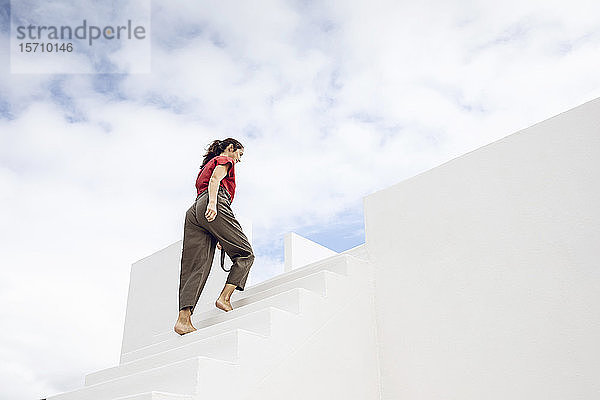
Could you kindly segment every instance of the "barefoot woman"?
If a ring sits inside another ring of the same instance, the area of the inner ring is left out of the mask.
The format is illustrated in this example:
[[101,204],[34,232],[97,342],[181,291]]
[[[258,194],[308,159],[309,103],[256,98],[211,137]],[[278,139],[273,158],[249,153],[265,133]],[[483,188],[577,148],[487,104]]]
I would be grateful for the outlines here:
[[209,275],[217,243],[221,246],[233,262],[224,287],[215,305],[225,311],[231,311],[230,297],[235,289],[243,291],[250,268],[254,260],[254,254],[246,236],[243,232],[230,207],[235,193],[235,164],[239,162],[244,152],[243,144],[232,138],[213,141],[206,153],[196,181],[197,198],[193,205],[186,211],[179,288],[179,315],[174,330],[181,335],[197,330],[191,323],[191,316]]

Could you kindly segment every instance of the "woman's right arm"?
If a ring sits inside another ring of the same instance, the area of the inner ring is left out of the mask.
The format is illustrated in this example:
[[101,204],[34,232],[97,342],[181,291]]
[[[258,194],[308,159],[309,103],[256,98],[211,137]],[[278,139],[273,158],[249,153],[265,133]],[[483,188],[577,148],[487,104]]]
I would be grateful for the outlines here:
[[205,215],[206,219],[207,217],[208,222],[212,222],[216,218],[217,212],[217,195],[218,189],[220,185],[221,180],[227,175],[229,165],[228,164],[224,165],[217,165],[214,170],[209,181],[208,188],[208,195],[209,199]]

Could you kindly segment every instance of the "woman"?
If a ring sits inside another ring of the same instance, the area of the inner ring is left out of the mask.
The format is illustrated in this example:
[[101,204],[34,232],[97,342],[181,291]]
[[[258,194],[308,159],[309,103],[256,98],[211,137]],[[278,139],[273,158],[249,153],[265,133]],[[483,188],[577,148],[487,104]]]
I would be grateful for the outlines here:
[[232,138],[213,141],[206,153],[196,181],[197,195],[195,203],[186,211],[179,288],[179,315],[174,330],[181,335],[197,330],[191,323],[191,316],[209,275],[217,243],[221,246],[233,262],[227,278],[225,286],[215,304],[219,308],[225,311],[231,311],[230,297],[235,289],[243,291],[254,256],[251,246],[239,223],[236,219],[230,207],[235,193],[235,164],[240,162],[244,149],[241,143]]

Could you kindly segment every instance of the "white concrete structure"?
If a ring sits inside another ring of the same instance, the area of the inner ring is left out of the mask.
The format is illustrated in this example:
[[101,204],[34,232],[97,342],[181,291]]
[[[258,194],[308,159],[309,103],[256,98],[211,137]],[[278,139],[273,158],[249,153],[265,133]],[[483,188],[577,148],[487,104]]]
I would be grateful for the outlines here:
[[288,272],[294,269],[337,254],[337,253],[321,245],[299,235],[295,233],[291,232],[284,236],[284,272]]
[[[227,313],[209,306],[219,293],[207,293],[207,306],[194,313],[193,322],[199,330],[181,337],[171,330],[177,313],[177,285],[180,242],[133,265],[120,365],[87,375],[83,389],[54,396],[51,400],[193,400],[232,397],[248,400],[285,399],[427,400],[536,399],[544,400],[595,399],[600,395],[600,271],[598,264],[600,253],[600,98],[483,147],[365,198],[366,244],[300,267],[302,248],[317,255],[324,250],[303,240],[287,240],[287,272],[233,293],[233,311]],[[223,272],[214,287],[221,291],[225,273],[213,265],[213,271]]]
[[553,399],[600,399],[600,199],[600,98],[483,147],[382,191],[365,198],[366,241],[377,286],[376,301],[382,399],[503,399]]

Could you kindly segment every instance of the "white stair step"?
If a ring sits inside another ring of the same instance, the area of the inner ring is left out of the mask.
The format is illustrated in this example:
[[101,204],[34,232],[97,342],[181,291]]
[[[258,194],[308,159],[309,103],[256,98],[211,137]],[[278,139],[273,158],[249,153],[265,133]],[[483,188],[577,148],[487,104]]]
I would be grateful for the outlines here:
[[[233,310],[225,312],[218,309],[216,314],[209,312],[199,314],[195,320],[192,315],[192,320],[196,327],[206,327],[230,318],[234,318],[239,315],[255,311],[267,307],[276,307],[296,314],[299,313],[298,292],[305,289],[296,287],[291,287],[289,289],[260,298],[252,302],[239,307],[234,307]],[[235,301],[231,303],[232,306],[237,303]]]
[[[289,312],[298,313],[298,291],[302,288],[291,288],[264,298],[258,299],[255,302],[236,308],[232,302],[234,309],[228,312],[217,310],[215,314],[203,315],[207,318],[201,319],[192,315],[192,324],[199,330],[225,322],[232,322],[235,318],[264,309],[268,307],[275,307]],[[154,335],[151,343],[156,343],[171,339],[180,335],[171,330]],[[252,330],[244,326],[238,326],[245,329]],[[197,335],[197,331],[192,333]]]
[[[303,288],[325,296],[325,272],[332,273],[331,271],[325,270],[321,270],[292,280],[283,282],[277,286],[269,288],[248,296],[232,301],[232,307],[240,312],[246,310],[249,305],[259,302],[261,300],[269,298],[281,293],[298,288]],[[218,317],[223,315],[223,311],[216,308],[213,310],[204,312],[199,314],[193,318],[193,322],[201,326],[205,324],[211,324],[211,317]]]
[[270,285],[267,287],[261,287],[261,290],[252,291],[248,290],[248,293],[231,303],[239,306],[243,306],[253,302],[270,296],[277,293],[296,287],[301,287],[319,293],[324,294],[324,273],[334,273],[343,276],[347,276],[347,259],[342,262],[334,264],[331,269],[323,269],[311,272],[299,277],[288,276],[289,279],[284,280],[275,285]]
[[352,279],[348,276],[341,276],[335,273],[325,272],[327,276],[327,293],[326,297],[321,297],[312,292],[306,291],[301,300],[301,308],[298,317],[286,324],[273,324],[267,344],[268,349],[240,345],[240,375],[245,388],[252,387],[256,382],[264,377],[265,371],[270,371],[278,365],[319,330],[338,312],[347,306],[348,300],[354,293],[365,290],[371,290],[369,281],[370,271],[364,267],[362,262],[352,263]]
[[304,291],[301,298],[299,315],[285,323],[273,323],[270,336],[263,347],[240,344],[239,353],[240,375],[243,380],[242,384],[251,386],[264,375],[265,371],[270,370],[285,359],[317,331],[336,313],[347,304],[348,295],[352,293],[353,288],[348,278],[329,271],[324,271],[327,277],[327,296],[323,297],[311,291]]
[[[173,331],[167,332],[159,336],[162,340],[155,343],[121,355],[121,363],[126,363],[164,351],[177,346],[168,341],[175,340],[186,342],[208,337],[236,328],[240,328],[263,335],[269,335],[271,323],[270,318],[270,312],[260,308],[267,304],[273,304],[281,308],[287,308],[295,313],[299,313],[299,290],[308,290],[303,288],[294,288],[257,301],[226,313],[225,312],[195,324],[197,331],[181,336]],[[331,279],[335,276],[362,284],[369,271],[365,266],[368,262],[349,256],[342,258],[342,268],[338,268],[335,273],[328,270],[320,270],[309,276],[300,277],[297,283],[307,285],[314,289],[319,288],[318,292],[324,293],[326,275]],[[340,271],[353,272],[349,275],[339,275]],[[236,318],[235,313],[244,313]],[[251,312],[254,308],[259,308],[258,310]],[[213,324],[208,326],[202,327],[207,324]],[[284,281],[283,285],[288,284]]]
[[[296,321],[290,321],[286,324],[275,324],[271,327],[270,346],[281,349],[280,353],[284,354],[286,348],[294,347],[299,340],[303,340],[316,329],[320,328],[325,321],[342,306],[347,302],[347,295],[351,293],[352,287],[348,278],[329,271],[322,271],[325,275],[326,289],[326,296],[317,295],[313,292],[304,292],[300,304],[300,312],[296,319],[299,323],[293,323]],[[240,347],[240,359],[252,359],[251,355],[246,353],[247,347]]]
[[192,400],[194,396],[188,395],[183,395],[179,394],[162,392],[153,391],[151,392],[147,392],[134,395],[116,398],[111,400]]
[[[197,331],[181,336],[174,332],[170,332],[168,336],[164,335],[165,339],[160,342],[123,354],[121,364],[131,362],[141,358],[148,357],[188,343],[206,338],[221,332],[235,328],[240,328],[267,336],[271,334],[273,312],[268,310],[269,307],[252,313],[248,313],[235,319],[222,321],[216,324],[203,328],[198,327]],[[294,313],[300,313],[300,297],[309,293],[321,298],[325,297],[333,280],[340,282],[336,285],[343,287],[339,290],[344,291],[344,285],[348,286],[349,278],[324,269],[311,278],[311,285],[318,281],[321,288],[319,294],[303,288],[294,288],[271,297],[260,300],[253,304],[245,306],[246,311],[250,307],[260,307],[265,302],[272,303],[272,299],[282,297],[288,301],[288,296],[293,295],[294,303]],[[214,318],[222,319],[234,314],[234,310]],[[222,355],[214,354],[210,356],[232,360]],[[209,319],[203,323],[209,323],[213,321]]]
[[[246,288],[243,292],[237,291],[232,301],[233,310],[227,313],[215,307],[212,311],[205,312],[192,315],[192,323],[198,328],[205,326],[202,320],[208,320],[207,323],[213,323],[212,317],[217,317],[222,318],[226,313],[228,318],[231,313],[238,313],[248,312],[246,306],[257,301],[285,291],[295,287],[303,287],[309,290],[314,290],[319,291],[323,283],[318,281],[321,277],[319,271],[330,271],[342,275],[348,275],[347,265],[349,260],[355,259],[355,257],[347,255],[337,255],[327,259],[319,261],[272,278],[255,285]],[[147,346],[170,338],[177,334],[170,329],[148,337],[140,338],[139,347]],[[121,362],[125,362],[130,359],[121,355]]]
[[[272,319],[274,315],[273,309],[286,313],[290,312],[273,307],[265,307],[254,312],[244,314],[238,317],[225,320],[213,325],[203,328],[197,327],[196,331],[184,335],[180,335],[175,332],[159,342],[138,349],[131,352],[125,353],[121,356],[121,364],[130,362],[179,347],[186,345],[193,342],[203,340],[238,328],[264,336],[269,336],[272,324]],[[296,292],[296,301],[299,302],[299,296]],[[231,310],[228,314],[233,312]]]
[[[115,379],[136,373],[187,359],[193,357],[205,357],[235,363],[239,357],[239,350],[241,340],[247,347],[248,343],[256,347],[266,340],[265,336],[261,335],[238,328],[231,331],[200,340],[195,341],[158,353],[110,368],[105,369],[85,375],[85,386],[89,386],[110,380]],[[284,313],[280,309],[276,311]]]
[[[349,291],[358,290],[368,282],[370,271],[364,267],[364,262],[354,257],[345,257],[344,264],[346,275],[324,270],[297,278],[304,284],[311,285],[311,289],[294,288],[258,301],[263,307],[277,297],[287,298],[288,311],[272,306],[245,313],[231,319],[223,320],[192,333],[182,336],[172,333],[176,336],[134,352],[136,357],[130,362],[89,375],[86,379],[86,385],[83,389],[49,398],[53,400],[113,400],[118,396],[126,398],[118,400],[160,400],[159,395],[180,397],[165,397],[165,400],[204,398],[204,395],[219,388],[215,395],[222,392],[222,387],[231,387],[236,376],[235,385],[246,385],[259,376],[261,370],[283,358],[324,323],[346,300]],[[229,360],[247,361],[241,364],[200,356],[199,352],[221,356]],[[242,329],[244,325],[262,329],[264,336]],[[209,342],[214,346],[211,353],[205,353]],[[188,356],[192,358],[166,364],[171,361]],[[236,310],[222,315],[230,316]],[[190,386],[190,381],[197,383]]]
[[145,392],[153,391],[191,395],[197,394],[199,387],[203,387],[203,392],[212,395],[216,395],[225,387],[234,387],[240,366],[233,363],[202,357],[194,357],[182,361],[147,370],[134,374],[93,385],[72,391],[48,397],[47,400],[105,400],[134,395]]
[[[265,362],[273,358],[274,354],[280,353],[280,350],[269,343],[270,336],[264,336],[238,328],[213,337],[205,338],[198,340],[188,340],[184,344],[182,340],[170,341],[173,347],[162,351],[157,346],[153,346],[152,350],[154,354],[125,363],[87,375],[85,381],[87,386],[135,373],[161,365],[194,356],[203,356],[221,354],[229,354],[231,358],[227,361],[233,362],[252,361],[252,358],[248,359],[248,348],[260,354],[261,362]],[[270,306],[268,310],[271,315],[271,327],[287,327],[288,330],[301,331],[300,326],[303,322],[298,320],[300,316]],[[305,303],[314,298],[324,301],[324,297],[304,289],[301,293],[301,302]],[[295,340],[295,335],[288,335],[287,340],[283,337],[277,340],[287,342]],[[183,339],[192,334],[187,334],[178,338]],[[300,309],[306,311],[306,306]],[[208,348],[212,345],[218,348]]]
[[319,271],[326,270],[343,275],[347,275],[347,264],[349,260],[355,259],[355,257],[344,254],[339,254],[307,265],[282,274],[278,275],[254,285],[248,287],[243,291],[238,294],[240,301],[244,298],[252,296],[264,291],[277,287],[286,282],[307,276]]
[[[252,365],[267,365],[278,356],[283,355],[300,340],[302,340],[318,326],[308,326],[306,322],[316,320],[314,316],[319,316],[324,313],[327,308],[327,297],[302,288],[299,291],[299,314],[290,313],[274,307],[267,308],[271,314],[269,336],[267,337],[240,329],[236,330],[236,336],[231,332],[226,332],[228,340],[215,341],[212,337],[197,340],[192,336],[195,332],[169,340],[160,343],[146,348],[145,357],[88,375],[85,380],[88,385],[94,383],[121,375],[134,373],[168,361],[172,362],[180,358],[210,354],[212,356],[228,354],[233,357],[227,361],[242,363],[250,361]],[[331,292],[333,286],[343,285],[349,279],[338,274],[327,271],[322,271],[325,291]],[[271,329],[277,329],[281,336],[271,343]],[[230,348],[222,349],[206,349],[211,345]],[[303,320],[299,321],[300,314],[307,315]],[[182,339],[187,339],[184,344]]]

